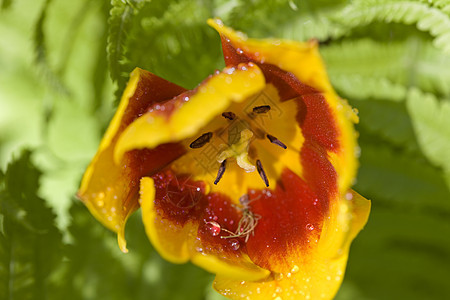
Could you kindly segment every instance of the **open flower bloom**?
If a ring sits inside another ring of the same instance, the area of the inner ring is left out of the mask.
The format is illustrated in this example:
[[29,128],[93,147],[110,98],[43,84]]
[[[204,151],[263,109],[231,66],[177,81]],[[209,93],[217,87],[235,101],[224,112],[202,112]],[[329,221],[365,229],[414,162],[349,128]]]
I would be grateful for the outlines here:
[[314,41],[305,43],[277,40],[253,40],[224,26],[219,20],[209,20],[209,24],[220,33],[226,66],[224,70],[211,75],[196,88],[189,91],[141,69],[134,69],[117,111],[84,178],[78,195],[98,220],[118,234],[119,247],[126,253],[124,229],[128,216],[140,207],[147,234],[155,248],[164,258],[175,263],[192,262],[217,275],[214,284],[216,290],[230,298],[269,299],[331,299],[342,281],[351,242],[367,221],[371,203],[349,189],[357,168],[356,134],[352,124],[358,120],[353,111],[332,89]]

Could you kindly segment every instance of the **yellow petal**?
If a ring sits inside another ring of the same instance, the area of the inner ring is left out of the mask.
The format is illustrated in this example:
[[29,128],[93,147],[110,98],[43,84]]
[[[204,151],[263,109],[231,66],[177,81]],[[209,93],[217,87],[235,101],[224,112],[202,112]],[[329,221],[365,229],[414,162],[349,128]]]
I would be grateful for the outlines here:
[[265,85],[264,77],[261,71],[256,65],[250,64],[245,64],[231,68],[226,68],[223,72],[213,75],[202,83],[200,86],[187,95],[183,95],[173,100],[174,110],[167,114],[164,114],[158,111],[152,111],[145,114],[139,118],[128,127],[121,136],[115,149],[114,157],[116,162],[120,160],[124,153],[130,150],[135,149],[147,148],[151,149],[163,143],[177,142],[197,134],[199,129],[203,127],[214,118],[219,115],[233,102],[240,102],[263,89]]
[[118,240],[121,250],[126,252],[126,244],[124,236],[124,229],[126,221],[130,214],[138,208],[137,195],[139,179],[143,174],[147,174],[178,157],[185,151],[180,145],[161,145],[159,149],[136,151],[127,155],[116,165],[113,161],[113,150],[119,136],[124,129],[128,125],[141,113],[153,104],[163,102],[183,92],[184,89],[137,67],[131,74],[130,79],[121,99],[118,109],[111,122],[100,144],[98,151],[84,174],[78,196],[88,208],[93,215],[108,228],[118,233]]

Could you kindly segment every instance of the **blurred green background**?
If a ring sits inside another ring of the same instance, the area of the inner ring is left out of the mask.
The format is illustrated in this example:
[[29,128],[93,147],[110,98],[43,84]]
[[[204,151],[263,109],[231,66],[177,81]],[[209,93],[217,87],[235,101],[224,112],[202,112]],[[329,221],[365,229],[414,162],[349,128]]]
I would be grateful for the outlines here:
[[411,1],[363,0],[346,1],[332,0],[272,1],[178,0],[111,0],[2,0],[0,14],[0,187],[0,299],[223,299],[210,288],[214,276],[192,265],[173,265],[161,259],[147,240],[138,213],[131,219],[127,228],[130,253],[125,255],[120,252],[114,235],[101,226],[74,197],[81,178],[113,113],[130,71],[139,66],[187,88],[192,88],[216,69],[224,67],[218,34],[206,25],[206,18],[218,16],[228,25],[247,33],[252,37],[274,37],[300,40],[317,39],[332,82],[339,94],[359,110],[360,122],[357,126],[361,150],[360,167],[355,190],[372,200],[372,212],[368,224],[353,243],[345,279],[337,299],[450,299],[450,0]]

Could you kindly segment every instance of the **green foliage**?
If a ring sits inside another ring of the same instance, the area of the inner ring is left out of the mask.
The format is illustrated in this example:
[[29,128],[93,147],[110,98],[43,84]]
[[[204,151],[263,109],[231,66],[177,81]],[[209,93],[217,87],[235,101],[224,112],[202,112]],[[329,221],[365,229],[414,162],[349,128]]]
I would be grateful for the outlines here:
[[3,0],[1,4],[1,10],[5,10],[9,8],[10,8],[10,5],[11,7],[13,1],[11,0]]
[[[380,85],[379,92],[387,96],[392,93],[399,99],[406,96],[403,86],[416,86],[425,91],[448,97],[450,97],[450,71],[447,67],[450,63],[450,55],[446,55],[432,46],[427,39],[423,39],[412,35],[409,39],[398,41],[375,41],[367,38],[346,40],[342,42],[335,43],[321,49],[321,53],[324,57],[330,70],[331,81],[339,87],[343,85],[347,87],[345,93],[364,93],[366,89],[369,94],[376,93],[376,80]],[[362,80],[360,88],[350,91],[350,86]],[[391,83],[395,83],[395,86],[387,87]]]
[[[188,88],[194,87],[217,68],[223,66],[220,51],[220,43],[217,34],[206,24],[206,20],[212,16],[214,2],[198,0],[193,1],[167,2],[160,0],[151,2],[144,6],[137,17],[130,40],[129,48],[134,50],[128,58],[133,62],[133,66],[139,66],[149,70],[162,77]],[[180,18],[180,15],[192,16],[188,18]]]
[[336,21],[341,22],[350,29],[359,26],[364,26],[376,21],[391,23],[391,22],[402,23],[408,25],[415,24],[419,30],[429,32],[434,38],[434,45],[439,48],[444,50],[445,53],[450,53],[450,21],[447,14],[437,8],[429,7],[428,5],[414,1],[401,1],[375,0],[361,1],[355,1],[350,5],[344,8],[340,14],[336,16]]
[[[47,54],[45,34],[45,30],[44,28],[47,16],[47,12],[53,0],[46,0],[44,4],[40,15],[36,23],[34,33],[33,39],[35,51],[35,62],[39,65],[44,76],[48,81],[50,85],[54,87],[58,91],[62,93],[68,93],[67,89],[61,81],[60,77],[58,76],[50,65],[48,59]],[[48,114],[52,113],[49,110]]]
[[110,74],[113,81],[119,81],[123,75],[121,65],[125,63],[125,47],[128,31],[130,27],[130,24],[135,12],[135,6],[133,6],[133,2],[129,1],[115,0],[111,2],[112,7],[110,13],[109,24],[108,47],[107,45],[109,64]]
[[219,36],[206,25],[206,19],[219,16],[225,23],[254,37],[288,38],[302,41],[317,39],[331,81],[337,92],[359,111],[360,122],[357,126],[361,150],[360,167],[355,189],[372,201],[372,212],[369,223],[352,246],[347,275],[337,299],[448,299],[450,295],[448,283],[450,258],[449,227],[450,205],[450,0],[444,0],[337,0],[251,0],[172,0],[90,0],[70,2],[58,0],[16,1],[3,0],[1,4],[0,36],[0,89],[0,165],[5,166],[12,153],[26,146],[33,148],[33,154],[25,152],[0,173],[0,299],[221,299],[211,288],[212,275],[190,264],[173,265],[160,258],[148,241],[138,212],[131,218],[127,227],[129,254],[123,255],[117,247],[115,235],[100,225],[74,196],[79,184],[80,177],[92,157],[131,72],[136,67],[143,68],[187,88],[193,88],[216,69],[223,68]]
[[2,229],[0,235],[0,299],[46,299],[51,289],[51,276],[62,259],[61,242],[61,234],[54,224],[55,216],[50,208],[46,205],[45,201],[37,196],[38,184],[40,173],[32,164],[30,160],[30,152],[24,151],[20,157],[8,166],[6,173],[2,178],[0,194],[0,204],[2,219]]
[[425,94],[416,89],[412,89],[408,95],[407,102],[408,111],[411,116],[412,122],[417,136],[418,142],[424,154],[432,163],[445,169],[450,171],[450,117],[450,103],[447,99],[440,103],[432,94]]

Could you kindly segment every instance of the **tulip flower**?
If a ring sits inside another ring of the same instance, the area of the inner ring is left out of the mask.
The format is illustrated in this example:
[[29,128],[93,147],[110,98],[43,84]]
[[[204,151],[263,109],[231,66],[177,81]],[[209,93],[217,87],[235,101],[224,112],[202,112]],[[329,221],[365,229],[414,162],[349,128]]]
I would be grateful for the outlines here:
[[120,249],[127,252],[124,231],[127,218],[140,207],[147,236],[161,256],[174,263],[191,262],[215,274],[214,289],[231,299],[329,299],[334,297],[342,281],[351,242],[369,219],[370,202],[350,189],[356,173],[358,148],[353,124],[359,121],[354,111],[331,87],[316,41],[300,42],[269,39],[263,40],[249,39],[245,35],[224,26],[220,20],[208,20],[209,24],[220,33],[226,67],[210,76],[192,90],[187,90],[138,67],[133,71],[118,108],[102,140],[97,153],[84,175],[78,196],[98,220],[117,233]]

